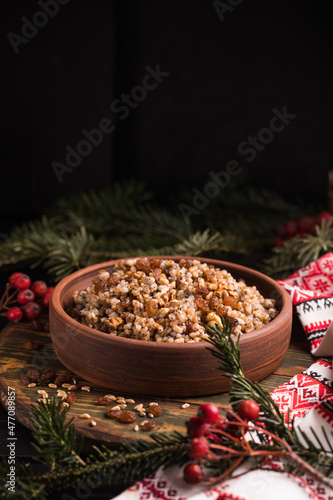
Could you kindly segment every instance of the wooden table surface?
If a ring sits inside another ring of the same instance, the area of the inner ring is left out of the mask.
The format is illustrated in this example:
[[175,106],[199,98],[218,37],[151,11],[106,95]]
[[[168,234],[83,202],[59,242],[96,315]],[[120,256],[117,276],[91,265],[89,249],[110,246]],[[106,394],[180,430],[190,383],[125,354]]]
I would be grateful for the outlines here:
[[[22,368],[35,367],[41,371],[45,368],[53,367],[59,373],[69,373],[61,364],[53,354],[53,350],[48,333],[33,330],[30,325],[23,323],[7,325],[0,335],[0,389],[4,403],[8,385],[15,387],[16,395],[16,431],[17,442],[16,453],[18,457],[30,458],[36,454],[30,443],[31,439],[29,416],[30,404],[36,402],[38,396],[36,388],[28,388],[21,383],[19,375]],[[125,439],[132,439],[137,437],[149,439],[149,433],[133,431],[133,424],[122,424],[115,420],[111,420],[104,417],[106,408],[95,405],[98,397],[112,391],[92,386],[91,392],[77,391],[78,396],[77,400],[70,410],[70,416],[74,416],[76,428],[78,433],[85,436],[87,451],[93,442],[105,442],[114,447]],[[309,367],[314,359],[310,354],[297,318],[294,319],[292,338],[288,351],[282,363],[274,373],[260,383],[266,390],[271,391],[290,379],[291,377]],[[165,399],[159,401],[163,409],[162,415],[154,420],[157,425],[155,431],[169,431],[175,429],[184,432],[184,422],[196,413],[198,406],[203,402],[210,401],[222,404],[228,404],[228,394],[217,395],[197,398]],[[8,435],[7,424],[7,414],[4,407],[0,404],[0,455],[6,456],[6,440]],[[106,487],[95,490],[90,498],[103,499],[111,498],[120,492],[122,488]],[[40,347],[33,353],[22,348],[24,340],[36,340]],[[79,415],[85,412],[89,413],[97,423],[96,427],[89,426],[89,421],[80,419]],[[154,399],[139,397],[133,394],[124,396],[133,398],[138,403],[148,404]],[[56,389],[42,387],[48,392],[49,397],[56,393]],[[85,381],[77,380],[79,386],[88,385]],[[191,405],[183,410],[182,405],[186,402]],[[132,409],[135,404],[130,404],[127,409]],[[140,417],[138,423],[144,418]]]

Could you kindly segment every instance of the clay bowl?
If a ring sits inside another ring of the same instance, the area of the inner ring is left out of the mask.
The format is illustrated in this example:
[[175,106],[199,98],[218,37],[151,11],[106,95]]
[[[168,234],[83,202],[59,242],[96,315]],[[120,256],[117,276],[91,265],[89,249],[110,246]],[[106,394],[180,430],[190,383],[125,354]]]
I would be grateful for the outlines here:
[[[227,392],[230,381],[217,369],[219,363],[206,348],[210,345],[205,342],[195,343],[175,344],[148,342],[118,337],[95,330],[79,323],[64,311],[70,306],[73,292],[88,287],[100,269],[110,269],[117,261],[110,261],[82,269],[63,279],[55,288],[51,297],[50,310],[50,332],[55,351],[59,359],[69,370],[93,384],[124,393],[152,396],[169,397],[199,396]],[[242,266],[222,261],[195,257],[199,260],[229,271],[236,279],[243,278],[247,285],[255,285],[266,298],[275,298],[279,312],[278,316],[264,327],[242,336],[240,341],[241,359],[246,376],[253,381],[259,381],[274,372],[284,358],[290,340],[292,320],[292,308],[289,296],[274,280],[258,272]],[[194,257],[170,256],[160,256],[178,261],[182,258],[193,259]]]

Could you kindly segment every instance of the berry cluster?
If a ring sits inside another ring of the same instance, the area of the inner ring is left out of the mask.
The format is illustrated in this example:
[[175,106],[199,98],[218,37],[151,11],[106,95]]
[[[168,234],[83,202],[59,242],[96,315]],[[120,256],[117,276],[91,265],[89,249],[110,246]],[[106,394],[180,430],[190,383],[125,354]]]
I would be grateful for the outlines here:
[[306,216],[302,217],[299,221],[292,220],[278,226],[276,232],[277,235],[273,242],[273,246],[283,246],[285,240],[292,238],[297,235],[303,237],[309,234],[314,234],[316,226],[320,226],[323,220],[332,220],[332,214],[329,212],[322,212],[315,218],[310,216]]
[[[15,272],[10,276],[4,293],[0,300],[0,310],[4,309],[7,310],[7,318],[12,322],[17,322],[24,318],[33,321],[37,320],[41,315],[43,311],[49,309],[50,297],[54,287],[48,287],[46,283],[42,280],[31,282],[31,278],[27,275],[20,272]],[[18,304],[13,307],[7,307],[14,303]]]
[[183,472],[185,482],[192,484],[196,484],[202,482],[205,478],[204,472],[202,466],[205,460],[210,461],[219,458],[216,452],[219,446],[215,443],[220,443],[224,441],[237,439],[242,440],[248,427],[248,422],[253,422],[257,420],[259,416],[259,405],[255,402],[251,400],[245,400],[239,404],[236,414],[231,411],[227,411],[227,416],[220,415],[218,406],[213,403],[205,403],[199,407],[198,414],[187,421],[186,425],[188,435],[191,439],[188,450],[188,456],[198,462],[193,462],[186,465]]

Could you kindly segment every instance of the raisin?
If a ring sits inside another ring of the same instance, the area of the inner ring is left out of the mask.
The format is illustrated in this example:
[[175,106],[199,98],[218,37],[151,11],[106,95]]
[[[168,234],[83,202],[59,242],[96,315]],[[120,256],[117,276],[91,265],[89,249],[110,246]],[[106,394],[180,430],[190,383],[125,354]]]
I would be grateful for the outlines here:
[[119,417],[121,413],[121,411],[120,409],[108,408],[106,411],[106,415],[108,418],[115,419]]
[[118,307],[122,308],[122,309],[130,307],[132,305],[133,299],[129,297],[126,298],[118,304]]
[[128,283],[132,282],[134,278],[134,277],[133,275],[129,275],[125,277],[124,280]]
[[56,373],[54,369],[46,369],[41,375],[39,381],[41,385],[46,385],[53,382],[56,378]]
[[204,313],[208,312],[209,310],[208,302],[201,297],[197,297],[195,300],[195,304],[197,307],[199,309]]
[[30,381],[26,373],[21,372],[20,376],[21,382],[25,385],[31,384],[30,383]]
[[107,290],[107,284],[104,282],[99,280],[94,286],[94,292],[97,293],[101,291],[103,292],[103,291]]
[[59,386],[63,384],[64,383],[70,383],[71,381],[69,375],[63,374],[59,374],[54,381],[55,385]]
[[186,320],[185,323],[185,333],[188,334],[192,331],[191,324],[189,320]]
[[195,293],[197,294],[206,296],[209,292],[208,288],[205,286],[200,286],[195,289]]
[[118,274],[114,273],[108,278],[108,284],[112,286],[114,286],[118,284],[119,282],[119,278]]
[[236,309],[237,307],[237,302],[234,298],[230,296],[225,296],[223,300],[225,305],[228,306],[230,306],[232,309]]
[[150,299],[146,304],[145,309],[146,307],[146,311],[149,317],[153,317],[157,315],[158,311],[158,303],[157,299]]
[[24,342],[22,347],[27,350],[30,351],[34,350],[38,348],[38,343],[36,341],[32,340],[28,340]]
[[188,269],[190,266],[191,268],[191,265],[189,261],[184,259],[181,259],[179,262],[179,266],[182,267],[184,267]]
[[162,412],[162,407],[158,405],[152,405],[154,406],[149,406],[149,413],[151,413],[154,417],[158,417],[161,416]]
[[108,406],[114,403],[115,402],[110,399],[104,396],[105,397],[100,397],[97,402],[97,405],[104,406]]
[[151,270],[151,262],[146,258],[141,258],[137,260],[136,265],[137,269],[142,271],[146,273],[148,275]]
[[155,422],[151,421],[146,421],[140,426],[142,431],[149,431],[155,428],[156,426]]
[[219,303],[219,301],[218,297],[215,296],[211,298],[208,303],[209,304],[209,308],[213,310],[214,309],[216,308]]
[[74,392],[68,392],[66,402],[70,405],[71,405],[75,402],[77,398],[77,394]]
[[29,380],[31,383],[35,383],[39,382],[40,377],[40,373],[35,369],[30,369],[27,374],[27,376]]
[[152,267],[152,268],[156,269],[154,268],[159,268],[161,264],[162,260],[160,259],[153,259],[151,263]]
[[158,280],[160,277],[162,273],[163,272],[161,268],[157,267],[159,268],[155,268],[153,272],[155,280]]
[[124,423],[129,423],[133,422],[137,419],[137,415],[135,412],[131,411],[124,411],[119,415],[118,420]]

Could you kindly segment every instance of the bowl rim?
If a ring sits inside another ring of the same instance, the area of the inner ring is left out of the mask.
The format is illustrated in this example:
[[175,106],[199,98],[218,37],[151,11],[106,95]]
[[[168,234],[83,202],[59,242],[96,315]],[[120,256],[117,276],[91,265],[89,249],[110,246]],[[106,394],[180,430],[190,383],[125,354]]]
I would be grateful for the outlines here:
[[258,329],[240,336],[240,342],[243,343],[264,336],[284,323],[290,313],[291,305],[291,300],[289,295],[279,283],[268,276],[258,271],[245,266],[226,261],[202,257],[198,257],[177,255],[159,255],[155,256],[148,256],[130,257],[122,259],[116,259],[88,266],[77,271],[62,279],[55,287],[51,295],[50,304],[50,310],[56,315],[63,318],[70,328],[79,329],[81,334],[109,343],[119,343],[119,345],[144,348],[149,350],[153,350],[158,348],[179,350],[190,349],[206,349],[208,342],[186,343],[148,342],[140,340],[120,337],[93,329],[79,322],[73,318],[66,312],[61,303],[61,297],[63,293],[71,284],[73,280],[78,280],[87,274],[91,274],[101,269],[111,267],[117,262],[121,260],[131,260],[139,258],[153,258],[173,260],[178,259],[197,260],[215,265],[220,267],[225,265],[222,269],[230,267],[240,272],[250,273],[259,279],[263,280],[270,284],[280,294],[282,301],[281,309],[276,317],[266,325]]

